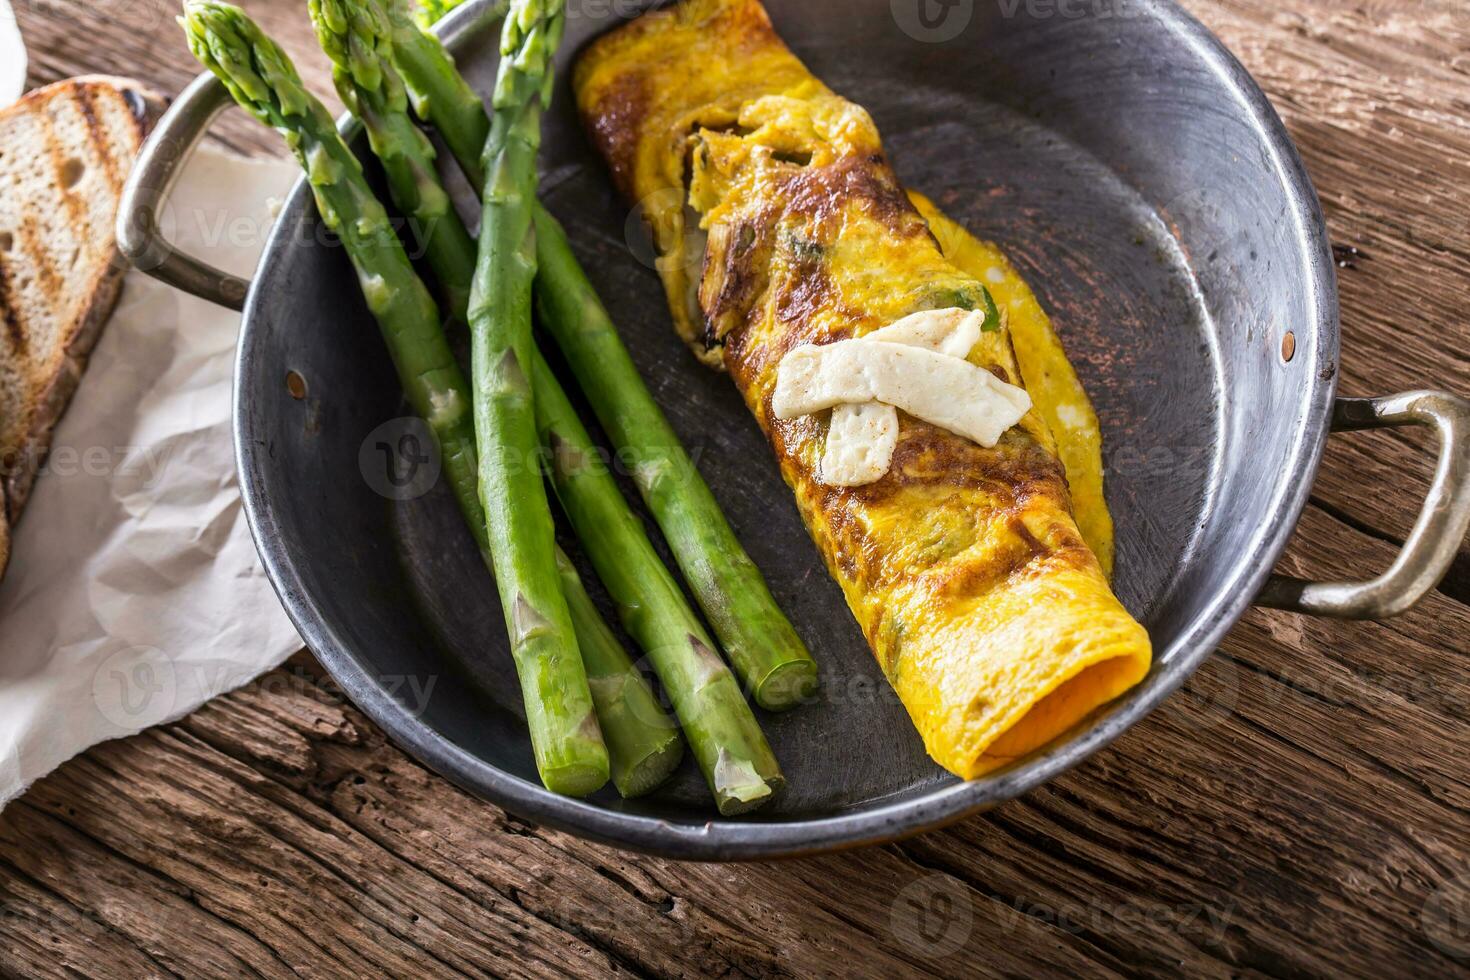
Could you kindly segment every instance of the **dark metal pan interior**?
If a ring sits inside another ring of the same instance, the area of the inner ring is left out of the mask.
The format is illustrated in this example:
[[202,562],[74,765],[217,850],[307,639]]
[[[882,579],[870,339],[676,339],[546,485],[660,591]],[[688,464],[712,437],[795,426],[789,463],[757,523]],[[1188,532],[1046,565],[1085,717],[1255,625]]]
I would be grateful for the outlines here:
[[[698,366],[674,336],[642,233],[583,137],[564,81],[548,123],[542,187],[652,386],[780,600],[823,666],[823,695],[810,707],[762,720],[789,779],[783,800],[749,819],[712,822],[707,793],[692,763],[654,797],[624,803],[609,789],[582,803],[550,797],[537,784],[493,585],[443,488],[396,502],[378,492],[379,442],[395,446],[405,411],[387,358],[340,249],[320,245],[309,197],[297,188],[264,261],[248,309],[239,362],[237,439],[247,503],[266,563],[302,633],[358,704],[420,758],[465,786],[530,817],[623,845],[689,857],[750,857],[861,843],[924,828],[1006,798],[1075,763],[1133,722],[1186,677],[1245,608],[1295,523],[1320,452],[1337,353],[1335,289],[1316,200],[1279,123],[1245,73],[1195,22],[1164,1],[1108,5],[1109,15],[1062,16],[1053,5],[951,4],[948,26],[910,19],[903,0],[770,1],[779,31],[823,80],[873,113],[901,177],[979,235],[1002,243],[1048,308],[1103,418],[1109,496],[1118,534],[1117,592],[1153,635],[1157,666],[1143,686],[1066,741],[1002,775],[964,786],[930,763],[804,530],[763,438],[727,380]],[[458,58],[480,90],[488,92],[495,66],[493,29],[460,38]],[[564,61],[611,21],[575,4]],[[290,370],[307,380],[308,398],[292,399],[284,380]],[[1280,355],[1283,332],[1295,332],[1295,358]],[[481,4],[476,0],[449,24],[465,27]]]

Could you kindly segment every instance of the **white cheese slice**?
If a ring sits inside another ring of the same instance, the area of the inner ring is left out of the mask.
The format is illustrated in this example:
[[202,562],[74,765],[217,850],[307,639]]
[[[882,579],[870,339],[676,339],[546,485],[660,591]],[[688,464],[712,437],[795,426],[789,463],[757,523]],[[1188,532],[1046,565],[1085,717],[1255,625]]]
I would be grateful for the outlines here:
[[957,358],[966,358],[980,338],[985,320],[984,312],[955,308],[923,311],[909,315],[887,326],[863,336],[862,340],[895,343],[924,348]]
[[899,433],[897,409],[874,401],[860,404],[838,405],[833,411],[819,471],[819,480],[829,486],[850,487],[870,484],[882,478],[890,468]]
[[[897,409],[875,401],[861,404],[839,405],[833,409],[819,472],[821,481],[827,485],[849,487],[867,485],[880,480],[889,471],[898,436]],[[965,358],[979,340],[985,319],[984,313],[956,308],[916,312],[861,338],[925,348],[958,358]]]
[[1029,395],[1022,389],[999,380],[993,374],[962,359],[921,348],[862,338],[821,346],[805,346],[790,351],[781,361],[771,407],[778,419],[791,419],[840,405],[880,401],[989,448],[993,447],[1006,430],[1017,423],[1031,407]]

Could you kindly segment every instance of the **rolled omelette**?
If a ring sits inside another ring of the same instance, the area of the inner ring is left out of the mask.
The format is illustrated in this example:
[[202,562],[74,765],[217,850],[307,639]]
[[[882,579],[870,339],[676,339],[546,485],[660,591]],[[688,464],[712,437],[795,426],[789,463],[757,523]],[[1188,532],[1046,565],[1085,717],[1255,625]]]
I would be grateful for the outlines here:
[[[687,0],[638,18],[593,42],[577,62],[573,82],[581,114],[617,185],[649,221],[676,330],[705,364],[728,371],[772,445],[816,545],[934,760],[961,778],[977,778],[1042,746],[1143,679],[1152,659],[1148,635],[1111,592],[1104,570],[1079,530],[1056,440],[1036,407],[989,449],[903,413],[891,470],[878,482],[848,489],[823,485],[817,477],[830,413],[779,421],[770,408],[779,363],[792,348],[863,336],[922,309],[982,308],[984,284],[949,260],[887,163],[876,128],[865,110],[826,89],[784,45],[756,0]],[[1022,375],[1008,326],[984,333],[968,360],[1047,402]]]

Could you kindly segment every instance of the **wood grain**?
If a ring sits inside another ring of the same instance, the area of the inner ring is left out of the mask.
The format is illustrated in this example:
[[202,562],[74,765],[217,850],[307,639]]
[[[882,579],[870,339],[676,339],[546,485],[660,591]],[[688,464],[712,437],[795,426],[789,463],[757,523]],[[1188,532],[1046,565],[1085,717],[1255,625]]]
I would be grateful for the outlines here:
[[[85,752],[0,814],[0,974],[47,976],[707,975],[802,976],[986,975],[1437,976],[1468,972],[1470,938],[1470,769],[1463,750],[1470,716],[1470,546],[1455,573],[1419,610],[1387,624],[1344,624],[1252,611],[1187,687],[1100,757],[1027,797],[952,828],[897,845],[816,859],[752,866],[698,866],[629,856],[527,823],[469,797],[408,759],[342,698],[308,655],[172,725]],[[1424,386],[1470,387],[1470,199],[1470,13],[1461,0],[1190,0],[1188,7],[1223,38],[1262,83],[1300,146],[1343,254],[1343,392],[1366,395]],[[1357,576],[1388,563],[1417,511],[1434,448],[1418,433],[1335,438],[1283,570],[1296,574]],[[196,72],[160,0],[20,0],[16,9],[32,54],[33,85],[80,72],[121,72],[175,92]],[[297,55],[317,92],[330,91],[300,2],[257,0],[246,5]],[[218,130],[226,145],[259,153],[274,139],[238,118]]]

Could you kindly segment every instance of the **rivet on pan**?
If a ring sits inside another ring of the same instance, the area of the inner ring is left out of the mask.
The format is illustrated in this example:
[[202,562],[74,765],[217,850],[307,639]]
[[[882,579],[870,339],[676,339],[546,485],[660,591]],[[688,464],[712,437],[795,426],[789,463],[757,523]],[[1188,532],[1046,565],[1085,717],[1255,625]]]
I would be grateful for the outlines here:
[[286,386],[289,394],[296,400],[301,400],[305,398],[307,394],[307,385],[305,380],[299,373],[294,370],[289,370],[286,376]]
[[1281,350],[1282,358],[1284,362],[1290,362],[1294,357],[1296,345],[1295,337],[1293,331],[1287,331],[1282,339]]

